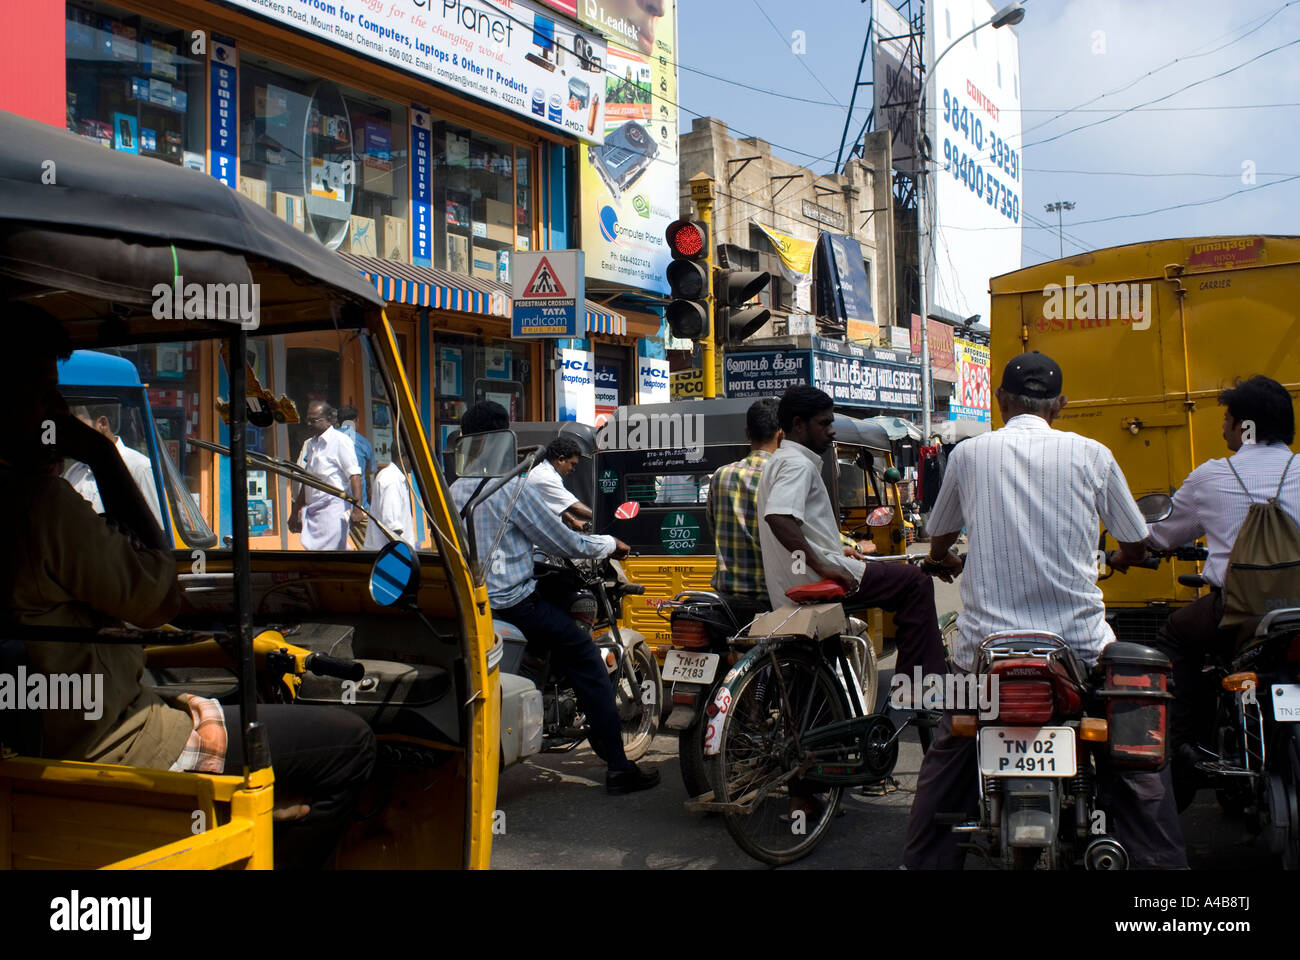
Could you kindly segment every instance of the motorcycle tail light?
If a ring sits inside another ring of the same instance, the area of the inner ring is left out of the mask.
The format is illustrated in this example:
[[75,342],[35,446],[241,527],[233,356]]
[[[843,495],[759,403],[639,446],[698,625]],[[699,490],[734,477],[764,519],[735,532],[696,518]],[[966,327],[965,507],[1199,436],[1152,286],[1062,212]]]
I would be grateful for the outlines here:
[[1055,699],[1052,681],[1044,679],[1025,680],[1000,677],[998,689],[998,721],[1014,725],[1031,725],[1048,723],[1055,713]]
[[710,638],[704,624],[698,621],[684,618],[674,618],[671,624],[671,640],[673,647],[687,649],[707,649],[710,645]]
[[1222,686],[1225,691],[1234,692],[1240,692],[1250,688],[1258,688],[1258,678],[1256,673],[1252,671],[1247,671],[1230,674],[1222,679]]
[[1116,767],[1154,770],[1163,767],[1167,754],[1169,683],[1171,669],[1168,657],[1155,649],[1137,644],[1117,642],[1107,645],[1098,661],[1104,672],[1104,685],[1096,694],[1105,704],[1110,759]]

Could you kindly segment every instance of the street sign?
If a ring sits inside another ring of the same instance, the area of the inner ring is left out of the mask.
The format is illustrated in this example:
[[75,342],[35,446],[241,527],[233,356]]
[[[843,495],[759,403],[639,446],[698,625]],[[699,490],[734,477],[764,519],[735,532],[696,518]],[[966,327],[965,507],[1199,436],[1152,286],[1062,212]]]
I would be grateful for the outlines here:
[[680,371],[671,373],[671,395],[673,399],[686,399],[698,397],[703,398],[705,393],[704,371],[700,369]]
[[512,338],[577,338],[585,332],[585,268],[583,252],[579,250],[546,250],[514,253],[512,293],[513,299]]

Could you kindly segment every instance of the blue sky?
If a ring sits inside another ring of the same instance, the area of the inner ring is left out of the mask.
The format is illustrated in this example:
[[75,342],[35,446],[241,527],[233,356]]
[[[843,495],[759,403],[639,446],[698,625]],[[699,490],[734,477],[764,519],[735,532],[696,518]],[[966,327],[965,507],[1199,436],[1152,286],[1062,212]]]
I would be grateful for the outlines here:
[[[1043,212],[1044,204],[1060,199],[1078,204],[1065,218],[1064,253],[1144,240],[1213,234],[1294,233],[1300,186],[1300,0],[1027,0],[1025,20],[1019,25],[1023,103],[1024,208],[1052,229],[1024,225],[1024,265],[1058,257],[1055,215]],[[735,132],[769,140],[780,156],[827,173],[834,164],[871,6],[854,0],[679,0],[681,130],[688,131],[693,117],[702,113],[726,120]],[[859,91],[850,138],[860,129],[870,107],[871,87]],[[806,36],[806,54],[792,53],[791,36],[798,29]],[[746,87],[778,91],[803,101],[773,96]],[[1200,204],[1150,214],[1178,204]],[[692,70],[735,81],[728,84]],[[870,54],[863,77],[870,78]],[[1121,110],[1140,107],[1110,120]]]

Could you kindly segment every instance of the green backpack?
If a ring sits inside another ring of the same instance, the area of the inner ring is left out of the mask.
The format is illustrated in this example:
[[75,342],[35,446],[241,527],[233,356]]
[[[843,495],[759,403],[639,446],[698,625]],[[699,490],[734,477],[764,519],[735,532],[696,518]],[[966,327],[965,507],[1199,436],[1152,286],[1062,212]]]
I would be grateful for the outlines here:
[[1278,502],[1287,472],[1295,458],[1294,454],[1284,470],[1275,495],[1264,503],[1255,502],[1229,459],[1227,463],[1251,503],[1230,554],[1223,589],[1224,613],[1219,627],[1237,631],[1238,649],[1250,645],[1254,629],[1265,614],[1277,608],[1300,607],[1300,531]]

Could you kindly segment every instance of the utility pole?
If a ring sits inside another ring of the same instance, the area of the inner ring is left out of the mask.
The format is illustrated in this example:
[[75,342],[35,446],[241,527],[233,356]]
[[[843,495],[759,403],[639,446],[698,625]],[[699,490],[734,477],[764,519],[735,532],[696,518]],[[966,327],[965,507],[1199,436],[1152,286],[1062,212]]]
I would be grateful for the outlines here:
[[714,180],[701,172],[690,179],[692,199],[696,206],[699,218],[704,227],[707,247],[707,309],[709,321],[709,334],[701,343],[705,398],[714,398],[717,394],[717,382],[715,360],[717,337],[714,303],[713,278],[716,255],[712,228],[713,192]]
[[1062,210],[1074,210],[1076,206],[1076,202],[1066,201],[1058,201],[1045,205],[1045,212],[1056,212],[1058,215],[1058,245],[1059,255],[1063,260],[1063,237]]

